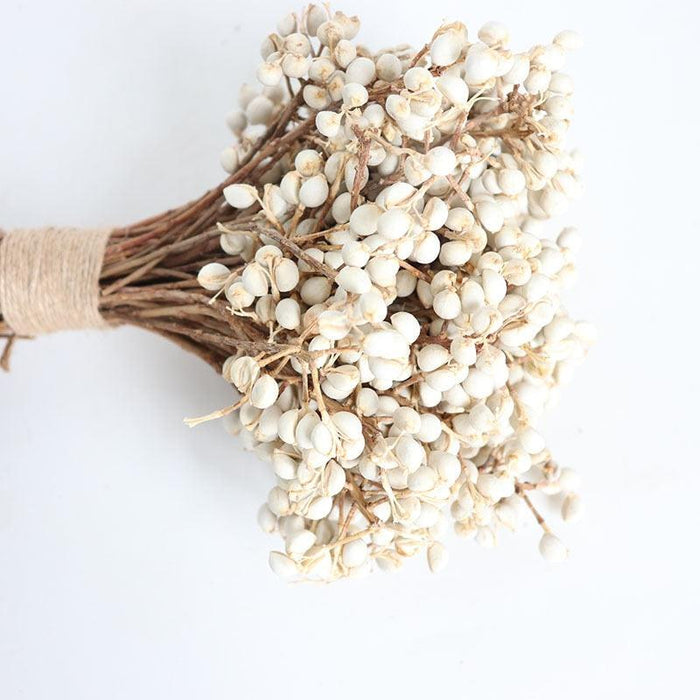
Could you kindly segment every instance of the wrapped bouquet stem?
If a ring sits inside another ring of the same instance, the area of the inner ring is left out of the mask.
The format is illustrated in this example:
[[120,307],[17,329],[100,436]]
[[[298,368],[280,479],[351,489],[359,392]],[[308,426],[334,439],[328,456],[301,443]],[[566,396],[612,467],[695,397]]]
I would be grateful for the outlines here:
[[115,230],[53,229],[9,232],[0,243],[0,333],[8,338],[3,363],[15,338],[63,329],[130,324],[158,333],[200,356],[236,388],[233,404],[189,423],[223,417],[229,429],[273,467],[275,483],[258,517],[264,530],[280,534],[283,545],[269,555],[271,568],[284,578],[329,580],[363,574],[374,566],[395,571],[405,559],[423,551],[435,572],[447,563],[443,539],[451,520],[457,533],[488,547],[527,518],[541,527],[540,550],[545,559],[559,562],[569,554],[540,512],[538,499],[554,501],[566,522],[582,514],[575,472],[557,466],[535,426],[592,341],[589,325],[572,320],[562,306],[561,293],[572,280],[579,234],[556,221],[579,191],[577,154],[566,151],[565,138],[572,115],[572,80],[562,71],[566,53],[579,44],[573,32],[562,32],[550,43],[515,53],[504,25],[489,22],[473,37],[460,21],[442,25],[421,49],[399,46],[374,52],[354,42],[360,20],[318,5],[284,17],[262,44],[257,90],[244,85],[239,108],[227,118],[236,142],[220,155],[228,179],[195,201],[136,224]]
[[237,170],[221,185],[186,205],[123,228],[83,230],[62,228],[28,229],[0,233],[0,333],[8,339],[2,365],[8,368],[10,348],[17,337],[29,337],[53,331],[86,328],[102,328],[124,323],[143,327],[165,335],[200,356],[219,371],[235,341],[259,340],[260,333],[253,324],[243,323],[225,309],[225,300],[211,300],[196,280],[199,269],[208,262],[241,266],[244,262],[240,255],[228,254],[220,248],[221,227],[237,216],[226,204],[221,192],[230,184],[260,177],[266,163],[281,157],[292,144],[313,126],[313,119],[307,119],[291,130],[287,128],[299,104],[299,99],[287,105]]

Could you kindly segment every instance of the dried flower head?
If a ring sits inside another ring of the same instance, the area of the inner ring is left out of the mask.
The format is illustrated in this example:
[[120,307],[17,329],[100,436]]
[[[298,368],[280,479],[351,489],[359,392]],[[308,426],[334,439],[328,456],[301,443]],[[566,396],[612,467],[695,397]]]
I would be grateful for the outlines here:
[[228,117],[237,141],[220,158],[225,169],[232,173],[258,149],[262,133],[279,151],[246,170],[247,178],[224,189],[225,201],[235,210],[221,227],[221,248],[245,262],[234,270],[213,262],[202,269],[199,279],[204,289],[226,295],[230,313],[254,325],[262,341],[244,343],[224,365],[224,375],[241,394],[227,414],[228,426],[273,467],[276,482],[258,516],[262,529],[280,534],[282,547],[270,555],[270,567],[283,578],[332,580],[366,573],[374,563],[384,570],[397,570],[405,558],[425,551],[431,571],[440,571],[448,561],[443,541],[450,519],[456,532],[489,547],[532,513],[545,532],[538,547],[546,560],[561,561],[569,553],[532,504],[534,492],[560,499],[564,520],[576,520],[582,511],[570,470],[558,469],[535,426],[591,343],[591,328],[568,317],[560,297],[573,278],[578,234],[553,222],[580,191],[577,155],[564,149],[572,112],[570,79],[562,71],[566,52],[580,44],[573,32],[561,32],[552,42],[518,54],[510,49],[508,28],[492,21],[473,37],[462,23],[444,24],[420,52],[403,46],[373,54],[354,42],[360,20],[311,4],[299,15],[287,15],[263,42],[258,89],[243,87],[239,111]]

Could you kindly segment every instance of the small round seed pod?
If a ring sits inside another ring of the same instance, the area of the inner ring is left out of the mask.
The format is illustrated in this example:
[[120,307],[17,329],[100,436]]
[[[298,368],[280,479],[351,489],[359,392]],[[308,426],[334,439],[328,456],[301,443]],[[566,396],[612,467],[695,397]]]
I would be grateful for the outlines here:
[[565,561],[568,557],[568,551],[564,544],[557,537],[550,533],[546,533],[542,535],[539,544],[539,552],[546,561],[554,563],[559,563]]
[[314,82],[320,85],[325,85],[336,70],[336,65],[326,57],[313,58],[309,68],[309,79]]
[[509,32],[506,26],[499,22],[492,21],[486,23],[479,29],[478,36],[481,41],[488,46],[493,47],[501,47],[507,45],[510,39]]
[[318,151],[310,149],[305,149],[298,152],[294,160],[294,167],[302,176],[307,178],[319,174],[323,168],[323,159],[321,155]]
[[461,266],[466,264],[469,260],[472,254],[472,250],[470,245],[464,241],[457,240],[447,242],[441,246],[440,251],[439,259],[441,263],[446,266]]
[[355,209],[352,213],[350,217],[349,223],[351,231],[357,235],[362,236],[367,236],[376,233],[379,219],[382,214],[381,209],[375,204],[363,204]]
[[285,51],[302,56],[307,56],[311,51],[311,45],[308,38],[303,33],[295,32],[287,34],[284,39],[283,46]]
[[277,86],[283,77],[283,71],[281,67],[278,63],[264,62],[257,68],[257,79],[262,85],[269,86]]
[[459,295],[453,291],[445,289],[439,292],[433,299],[433,308],[438,317],[444,319],[449,320],[457,318],[460,314],[462,310],[461,301]]
[[579,521],[583,515],[584,510],[582,501],[578,495],[574,493],[568,493],[563,500],[561,511],[562,517],[565,522],[572,523]]
[[463,36],[457,31],[450,29],[438,35],[431,44],[430,49],[430,57],[433,65],[442,67],[451,65],[458,61],[465,43]]
[[425,68],[420,66],[415,66],[408,69],[404,75],[404,83],[407,89],[413,92],[421,92],[432,89],[434,83],[434,79],[431,72]]
[[433,232],[427,232],[416,241],[411,256],[415,261],[421,264],[429,264],[433,262],[438,258],[440,250],[440,240]]
[[331,283],[326,277],[311,277],[304,282],[300,290],[300,294],[303,301],[310,306],[323,303],[329,297],[331,290]]
[[253,205],[257,200],[257,192],[254,187],[243,184],[234,184],[226,187],[223,191],[224,196],[228,204],[237,209],[245,209]]
[[289,292],[296,288],[300,278],[297,264],[292,260],[285,258],[277,263],[274,268],[274,277],[275,285],[280,292]]
[[431,573],[439,573],[447,566],[448,558],[448,552],[444,545],[438,542],[435,542],[428,547],[427,552],[428,563]]
[[363,86],[367,86],[374,81],[376,74],[376,68],[373,60],[366,57],[357,57],[346,68],[347,81],[354,83],[358,83]]
[[445,176],[451,174],[456,166],[456,157],[454,153],[450,148],[443,146],[439,146],[429,150],[426,155],[425,162],[427,167],[433,175]]
[[368,97],[367,89],[362,85],[358,83],[346,83],[342,89],[342,97],[344,105],[349,108],[356,108],[366,104]]
[[464,76],[467,83],[471,86],[480,86],[486,83],[495,77],[498,71],[498,58],[492,51],[487,49],[483,50],[476,49],[469,52],[465,61],[464,68]]
[[306,517],[311,520],[321,520],[329,514],[333,505],[333,498],[324,496],[323,497],[319,497],[312,501],[306,512]]
[[313,208],[320,206],[325,202],[329,194],[329,188],[325,175],[318,174],[305,181],[302,185],[299,192],[299,199],[301,204],[306,207]]
[[357,539],[345,544],[342,549],[342,560],[344,565],[351,568],[361,566],[367,558],[368,554],[368,549],[366,543],[360,539]]
[[341,125],[341,115],[331,111],[321,111],[316,116],[316,126],[320,133],[324,136],[331,138],[335,137],[337,135]]
[[397,240],[407,235],[409,230],[413,224],[413,219],[408,213],[400,209],[392,209],[381,214],[377,222],[377,232],[384,238],[388,240]]
[[238,168],[239,162],[239,156],[237,151],[233,147],[228,147],[223,150],[220,155],[220,164],[225,171],[232,174]]
[[274,551],[270,553],[269,560],[269,564],[272,571],[285,581],[289,581],[294,579],[298,575],[299,571],[295,562],[288,556],[280,552]]
[[328,107],[331,103],[331,98],[328,92],[325,88],[315,85],[308,84],[304,86],[302,93],[304,101],[311,109],[319,111]]
[[338,285],[350,293],[357,294],[364,294],[370,291],[372,284],[369,274],[365,270],[358,267],[346,266],[338,273],[335,280]]
[[421,329],[418,321],[413,315],[407,312],[396,312],[391,317],[391,324],[405,339],[410,344],[414,343],[420,334]]
[[448,74],[444,74],[439,77],[436,82],[436,86],[443,96],[454,106],[465,107],[469,101],[469,87],[463,79],[456,75]]
[[277,517],[272,512],[266,504],[263,504],[258,511],[258,522],[262,531],[269,534],[275,531],[277,527]]
[[281,327],[288,330],[294,330],[300,326],[301,322],[301,312],[299,304],[295,299],[288,298],[280,300],[275,308],[275,318]]
[[382,80],[387,82],[391,82],[399,78],[402,72],[401,60],[396,56],[390,53],[386,53],[377,58],[376,65],[377,76]]
[[339,340],[345,337],[348,333],[350,329],[350,323],[345,313],[333,310],[322,311],[318,318],[318,325],[319,333],[325,338],[332,341]]
[[426,345],[418,351],[417,359],[418,367],[425,372],[431,372],[446,364],[450,359],[450,352],[445,348],[435,343],[430,345]]
[[308,10],[306,16],[306,25],[309,36],[316,36],[319,28],[328,18],[327,12],[323,6],[315,4],[308,5]]
[[261,297],[267,294],[269,289],[269,279],[263,267],[258,263],[251,263],[245,267],[242,276],[242,282],[245,289],[252,295],[256,297]]
[[212,262],[207,264],[200,269],[197,278],[198,283],[204,288],[210,291],[218,291],[223,288],[230,275],[229,269],[224,264]]
[[255,297],[247,291],[242,283],[233,283],[225,289],[225,295],[231,306],[235,310],[240,310],[249,306],[255,301]]
[[579,50],[583,45],[583,40],[579,34],[571,30],[564,30],[556,35],[554,39],[554,43],[566,51]]
[[286,550],[289,555],[293,557],[299,557],[305,554],[316,543],[316,536],[313,532],[303,529],[292,534],[287,540]]
[[332,52],[333,57],[336,63],[342,68],[346,68],[357,56],[357,51],[355,46],[352,42],[342,38],[335,46]]
[[303,56],[296,54],[288,53],[283,56],[281,65],[282,71],[286,77],[300,79],[307,75],[311,62],[310,58],[307,56]]
[[272,406],[277,399],[279,394],[279,388],[277,383],[274,378],[269,375],[261,375],[255,382],[252,388],[251,395],[251,404],[257,408],[264,409]]

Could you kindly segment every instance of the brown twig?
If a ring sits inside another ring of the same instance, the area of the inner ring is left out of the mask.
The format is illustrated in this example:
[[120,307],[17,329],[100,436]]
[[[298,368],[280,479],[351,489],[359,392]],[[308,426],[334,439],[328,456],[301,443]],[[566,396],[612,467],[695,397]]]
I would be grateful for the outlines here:
[[10,359],[11,355],[17,335],[13,334],[7,337],[3,351],[0,357],[0,368],[5,371],[9,371],[10,367]]
[[367,136],[357,127],[353,127],[353,132],[359,141],[360,147],[358,155],[358,162],[356,166],[351,197],[351,209],[354,210],[357,206],[361,190],[365,183],[363,182],[365,169],[367,168],[370,153],[371,139]]

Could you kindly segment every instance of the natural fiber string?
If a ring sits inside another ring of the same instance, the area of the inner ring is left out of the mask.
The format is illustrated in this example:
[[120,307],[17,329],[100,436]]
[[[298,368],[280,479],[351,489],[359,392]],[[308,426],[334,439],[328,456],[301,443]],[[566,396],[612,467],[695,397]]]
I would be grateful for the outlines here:
[[0,242],[0,311],[6,323],[16,334],[32,336],[63,330],[108,327],[99,312],[99,278],[110,229],[42,228],[38,229],[18,229],[5,233]]

